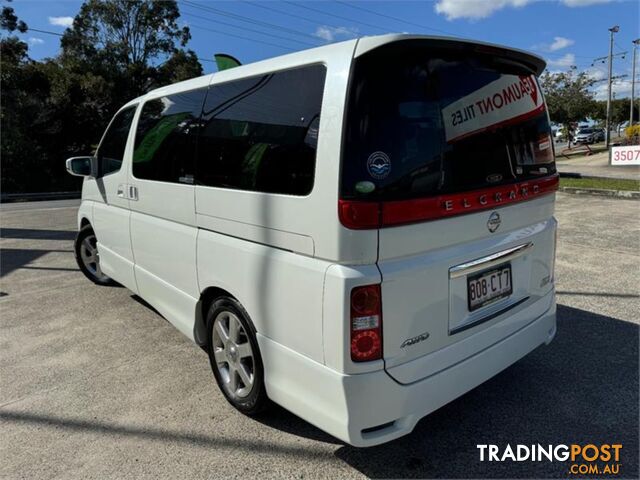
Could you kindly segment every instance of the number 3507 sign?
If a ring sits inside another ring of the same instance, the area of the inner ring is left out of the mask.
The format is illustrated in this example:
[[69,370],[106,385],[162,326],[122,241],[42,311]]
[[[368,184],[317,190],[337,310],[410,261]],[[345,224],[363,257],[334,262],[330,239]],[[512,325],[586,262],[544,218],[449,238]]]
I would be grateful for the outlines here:
[[611,165],[640,165],[640,145],[633,145],[629,146],[620,146],[612,147],[610,152],[611,160]]

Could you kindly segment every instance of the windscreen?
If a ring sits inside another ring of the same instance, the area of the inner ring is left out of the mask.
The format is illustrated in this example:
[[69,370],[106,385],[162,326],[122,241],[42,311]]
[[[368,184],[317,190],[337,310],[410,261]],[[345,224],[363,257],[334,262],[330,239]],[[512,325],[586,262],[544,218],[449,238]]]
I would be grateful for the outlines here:
[[494,56],[424,46],[395,48],[391,46],[372,51],[357,60],[352,75],[348,104],[342,163],[341,195],[342,199],[391,200],[419,198],[478,189],[537,178],[555,173],[554,157],[550,126],[543,98],[535,75],[517,62]]

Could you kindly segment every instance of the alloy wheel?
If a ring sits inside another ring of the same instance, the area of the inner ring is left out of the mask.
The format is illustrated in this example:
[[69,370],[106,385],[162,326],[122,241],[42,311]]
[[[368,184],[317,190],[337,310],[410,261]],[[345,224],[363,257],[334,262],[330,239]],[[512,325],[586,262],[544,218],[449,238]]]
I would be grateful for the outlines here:
[[230,311],[222,311],[215,317],[212,334],[212,342],[216,368],[220,374],[226,392],[234,399],[245,398],[250,394],[254,384],[255,367],[253,350],[250,343],[248,335],[238,317]]
[[100,260],[97,245],[96,235],[92,234],[85,237],[80,244],[80,256],[83,264],[92,276],[101,281],[108,279],[108,278],[102,271],[100,267]]

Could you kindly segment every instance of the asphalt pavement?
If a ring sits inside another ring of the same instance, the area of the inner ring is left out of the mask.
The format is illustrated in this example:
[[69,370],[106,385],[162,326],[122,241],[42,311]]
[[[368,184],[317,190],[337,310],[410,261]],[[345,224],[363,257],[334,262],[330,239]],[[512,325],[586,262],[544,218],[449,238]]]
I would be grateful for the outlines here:
[[279,407],[257,419],[246,418],[231,408],[217,389],[205,353],[186,339],[151,308],[124,288],[94,286],[78,271],[72,254],[77,201],[6,204],[0,207],[1,238],[0,243],[0,478],[278,478],[552,478],[569,477],[566,462],[479,462],[477,444],[524,444],[619,443],[623,446],[619,478],[638,478],[638,403],[640,222],[638,201],[558,194],[557,214],[560,224],[556,270],[559,310],[557,338],[477,388],[422,420],[411,435],[378,447],[360,450],[344,444]]

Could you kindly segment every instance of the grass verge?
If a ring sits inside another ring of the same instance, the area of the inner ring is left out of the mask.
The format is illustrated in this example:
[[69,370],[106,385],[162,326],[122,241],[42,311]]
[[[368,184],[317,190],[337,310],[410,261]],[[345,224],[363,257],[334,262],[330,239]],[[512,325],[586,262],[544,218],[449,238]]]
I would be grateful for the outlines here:
[[628,179],[595,178],[560,178],[560,187],[567,187],[593,189],[619,190],[630,191],[640,191],[640,181]]

